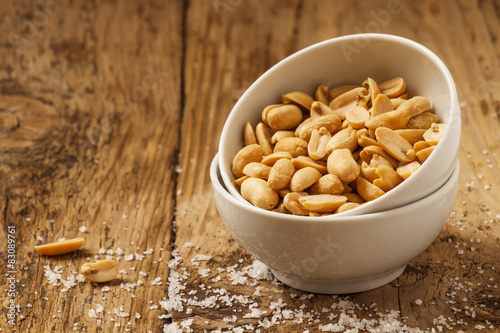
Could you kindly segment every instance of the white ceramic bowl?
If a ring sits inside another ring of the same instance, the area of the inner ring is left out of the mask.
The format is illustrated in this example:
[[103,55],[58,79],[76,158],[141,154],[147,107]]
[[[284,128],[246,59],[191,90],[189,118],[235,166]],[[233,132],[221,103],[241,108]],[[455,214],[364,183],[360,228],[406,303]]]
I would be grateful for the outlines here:
[[327,220],[316,217],[306,217],[283,214],[277,214],[243,203],[227,191],[221,178],[219,167],[219,157],[215,156],[211,165],[210,174],[216,206],[228,229],[243,248],[270,267],[273,273],[280,281],[294,288],[311,292],[333,294],[360,292],[376,288],[396,279],[404,270],[408,262],[426,249],[439,233],[446,222],[451,211],[455,199],[458,181],[459,166],[457,162],[451,177],[435,192],[421,200],[405,206],[383,212],[364,215],[340,217],[334,220]]
[[[423,198],[440,188],[452,173],[459,150],[461,127],[460,110],[455,85],[451,76],[443,62],[432,52],[416,42],[400,37],[382,34],[360,34],[331,39],[308,47],[284,59],[265,73],[249,87],[236,104],[228,117],[222,132],[219,145],[220,167],[223,180],[230,193],[246,204],[250,205],[239,193],[233,183],[235,179],[231,171],[232,158],[243,146],[243,129],[246,122],[250,121],[254,126],[260,121],[262,110],[269,104],[280,103],[279,95],[292,91],[302,91],[313,94],[318,85],[323,83],[331,87],[344,84],[359,84],[369,76],[379,82],[398,76],[405,78],[409,96],[421,95],[430,99],[434,111],[447,126],[444,135],[434,151],[417,172],[397,187],[379,198],[341,215],[355,215],[382,211],[399,207]],[[324,219],[335,219],[335,214]]]

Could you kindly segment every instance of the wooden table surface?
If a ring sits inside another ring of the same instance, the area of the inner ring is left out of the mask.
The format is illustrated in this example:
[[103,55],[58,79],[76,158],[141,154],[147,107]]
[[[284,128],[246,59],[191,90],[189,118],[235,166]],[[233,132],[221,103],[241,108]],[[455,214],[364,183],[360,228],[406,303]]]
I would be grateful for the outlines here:
[[[500,1],[418,1],[402,0],[358,1],[258,1],[250,0],[86,1],[48,0],[44,1],[2,1],[0,13],[0,247],[2,286],[0,328],[6,332],[117,332],[236,331],[287,332],[348,331],[357,321],[360,332],[369,329],[377,331],[500,332],[499,278],[500,262],[500,181],[498,175],[500,168]],[[441,233],[426,251],[409,263],[404,273],[390,284],[364,293],[340,296],[306,294],[278,283],[230,235],[217,212],[210,187],[209,163],[217,151],[222,126],[233,105],[252,82],[278,61],[307,46],[326,39],[361,32],[383,32],[410,38],[433,50],[447,65],[456,83],[462,110],[463,130],[460,154],[461,171],[459,191],[452,215]],[[76,274],[83,263],[108,257],[119,260],[120,274],[113,282],[98,285],[79,281]],[[83,237],[87,240],[80,251],[56,257],[45,257],[34,251],[34,246],[63,238]]]

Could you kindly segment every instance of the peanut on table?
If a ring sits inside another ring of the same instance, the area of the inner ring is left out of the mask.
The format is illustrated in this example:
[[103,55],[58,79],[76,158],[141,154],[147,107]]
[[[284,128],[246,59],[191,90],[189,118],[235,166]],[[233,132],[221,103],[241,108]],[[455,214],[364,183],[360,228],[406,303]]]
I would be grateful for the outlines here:
[[418,96],[408,99],[404,78],[397,77],[379,84],[370,77],[360,85],[347,85],[330,88],[323,84],[317,88],[313,97],[306,93],[297,91],[281,95],[282,104],[269,105],[262,112],[262,120],[254,128],[248,121],[243,130],[244,147],[233,157],[232,170],[243,197],[257,207],[278,212],[306,216],[319,216],[346,211],[382,196],[410,177],[431,154],[442,136],[446,127],[432,111],[430,102],[426,97]]

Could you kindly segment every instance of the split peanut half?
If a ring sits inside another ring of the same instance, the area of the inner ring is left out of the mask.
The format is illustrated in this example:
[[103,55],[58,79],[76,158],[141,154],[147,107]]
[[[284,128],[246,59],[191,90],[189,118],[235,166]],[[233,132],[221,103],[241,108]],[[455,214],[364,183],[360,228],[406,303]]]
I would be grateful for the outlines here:
[[75,251],[81,247],[85,241],[83,238],[76,238],[72,239],[64,240],[46,244],[37,246],[35,246],[35,250],[43,255],[52,256],[60,255],[69,253]]
[[116,278],[119,272],[118,267],[118,263],[113,260],[104,260],[93,263],[86,263],[82,265],[80,272],[88,281],[93,282],[99,283],[108,282]]

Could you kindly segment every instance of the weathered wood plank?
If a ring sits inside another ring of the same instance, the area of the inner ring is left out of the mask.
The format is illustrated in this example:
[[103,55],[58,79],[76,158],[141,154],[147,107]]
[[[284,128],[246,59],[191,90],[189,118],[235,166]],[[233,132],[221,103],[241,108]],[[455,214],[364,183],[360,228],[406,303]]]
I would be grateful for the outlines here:
[[[7,226],[16,226],[18,285],[16,301],[20,305],[19,332],[70,331],[72,327],[89,332],[108,332],[125,330],[158,331],[163,325],[156,311],[143,311],[163,297],[165,286],[150,284],[158,275],[164,282],[168,274],[168,266],[158,260],[169,261],[175,199],[175,164],[178,149],[181,86],[182,2],[108,2],[102,3],[51,1],[52,7],[39,6],[37,2],[2,4],[2,30],[0,97],[0,113],[17,119],[18,125],[0,130],[1,203],[3,208],[2,233],[4,240]],[[64,279],[102,249],[122,249],[120,268],[127,272],[109,284],[111,292],[104,292],[102,287],[79,283],[65,292],[61,292],[62,287],[50,286],[44,274],[44,265],[61,265]],[[33,245],[43,242],[77,236],[86,237],[86,243],[81,251],[55,258],[42,257],[33,251]],[[154,250],[142,260],[124,261],[124,254],[142,253],[149,249]],[[128,292],[119,283],[136,283],[139,278],[145,283]],[[96,309],[98,303],[103,305],[103,312],[91,319],[88,315],[90,309]],[[83,235],[78,229],[83,226],[88,230]],[[138,275],[140,271],[148,272],[147,276]],[[141,313],[141,318],[136,320],[135,313]],[[8,299],[2,297],[3,307]],[[10,35],[11,41],[2,37]]]

